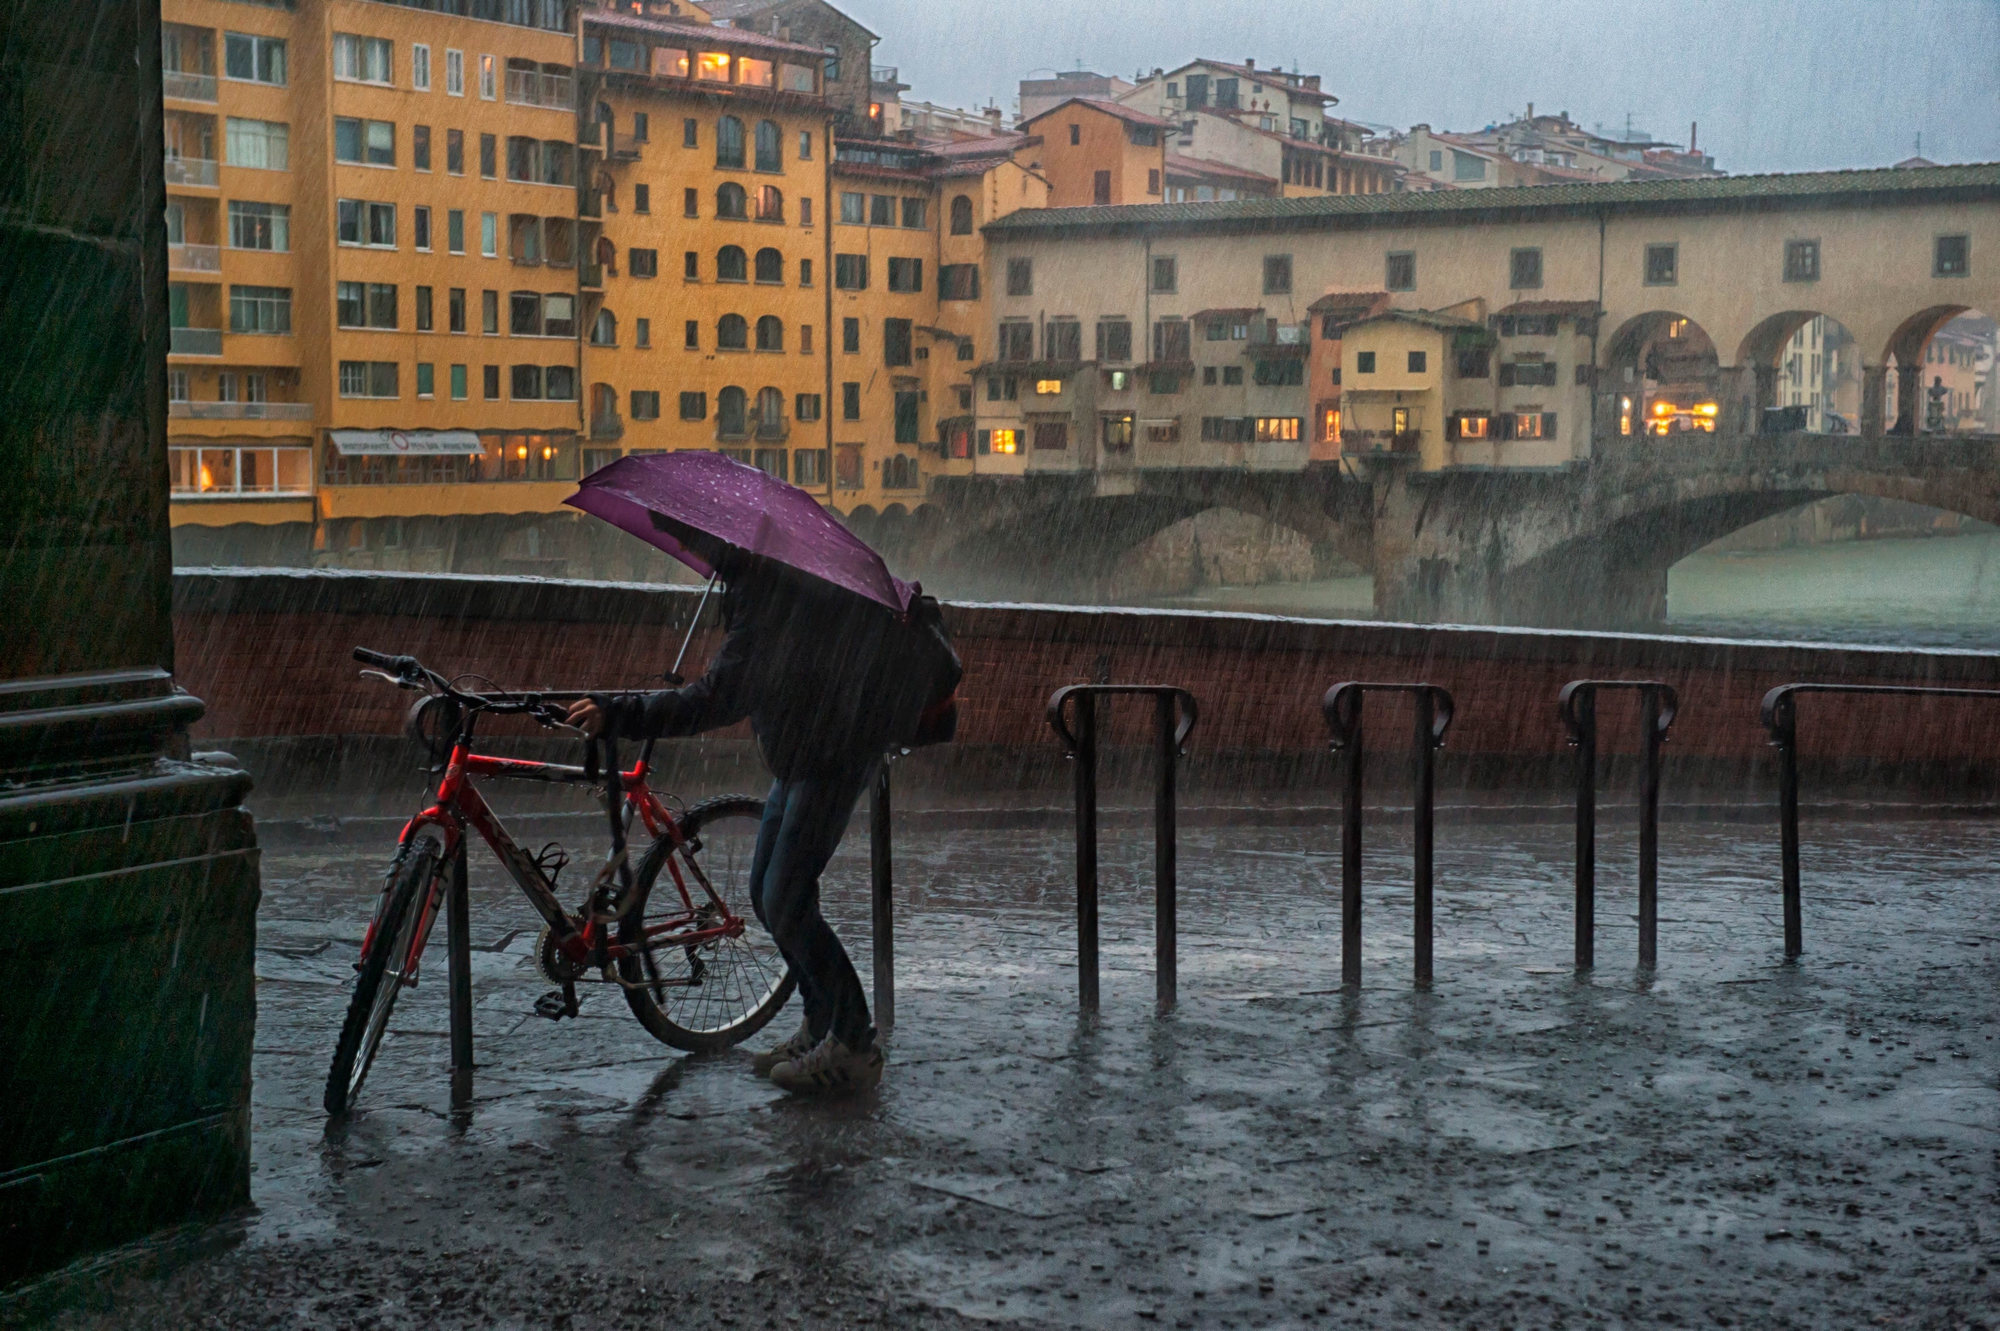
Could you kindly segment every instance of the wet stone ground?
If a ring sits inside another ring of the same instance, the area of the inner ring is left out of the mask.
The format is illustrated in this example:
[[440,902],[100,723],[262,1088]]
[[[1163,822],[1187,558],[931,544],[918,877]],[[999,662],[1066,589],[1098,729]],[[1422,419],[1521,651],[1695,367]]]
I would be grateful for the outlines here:
[[[1581,980],[1570,969],[1569,831],[1560,826],[1440,828],[1439,832],[1436,986],[1412,990],[1407,845],[1372,831],[1365,987],[1339,994],[1338,854],[1330,829],[1203,829],[1182,834],[1181,1007],[1164,1020],[1152,1015],[1150,834],[1144,827],[1105,832],[1104,1015],[1092,1030],[1076,1019],[1070,845],[1061,831],[903,831],[898,853],[899,1017],[880,1094],[839,1106],[793,1103],[750,1074],[746,1054],[684,1058],[651,1041],[610,991],[588,995],[580,1021],[535,1019],[530,914],[490,861],[474,864],[474,933],[475,963],[479,1070],[470,1112],[450,1112],[442,965],[405,1003],[357,1115],[330,1132],[317,1102],[381,854],[351,845],[267,852],[260,930],[253,1215],[216,1231],[220,1249],[168,1275],[101,1287],[62,1327],[604,1327],[1321,1326],[2000,1327],[2000,901],[1992,823],[1854,823],[1807,828],[1807,957],[1782,964],[1773,828],[1667,826],[1662,837],[1661,968],[1637,973],[1630,847],[1604,833],[1597,973]],[[828,881],[829,906],[866,968],[865,833],[858,827]]]

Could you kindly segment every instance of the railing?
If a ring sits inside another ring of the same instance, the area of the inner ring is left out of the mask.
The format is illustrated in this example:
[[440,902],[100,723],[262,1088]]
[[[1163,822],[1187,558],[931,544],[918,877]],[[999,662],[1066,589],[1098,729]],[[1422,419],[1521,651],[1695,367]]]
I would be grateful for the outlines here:
[[601,147],[604,141],[604,126],[602,121],[591,120],[583,123],[578,130],[578,145],[585,147]]
[[167,184],[212,187],[217,184],[217,162],[213,160],[169,155],[164,162],[164,178]]
[[1580,971],[1594,967],[1596,695],[1602,689],[1633,689],[1641,693],[1643,755],[1638,878],[1639,965],[1651,970],[1657,961],[1657,864],[1660,751],[1679,707],[1673,688],[1657,681],[1577,680],[1565,685],[1558,698],[1557,713],[1571,735],[1570,743],[1576,750],[1575,965]]
[[900,84],[899,67],[893,66],[870,66],[871,82],[879,84]]
[[[1079,1006],[1085,1014],[1095,1014],[1099,1007],[1099,950],[1097,856],[1097,763],[1096,696],[1115,694],[1149,695],[1155,699],[1155,905],[1156,1005],[1159,1012],[1171,1010],[1177,999],[1177,877],[1176,792],[1177,761],[1199,714],[1192,694],[1178,686],[1114,684],[1077,684],[1058,689],[1047,704],[1046,717],[1076,765],[1075,778]],[[1076,724],[1073,732],[1063,719],[1065,704],[1076,699]]]
[[168,245],[168,268],[206,272],[220,272],[220,247],[216,245],[192,244]]
[[606,441],[622,438],[624,432],[622,419],[617,413],[593,415],[590,419],[590,439]]
[[511,104],[570,110],[574,109],[574,81],[570,76],[536,71],[509,69],[506,73],[506,101]]
[[217,79],[212,75],[172,70],[163,72],[163,94],[166,98],[213,103],[217,101]]
[[308,421],[313,418],[314,408],[312,403],[266,402],[202,402],[178,401],[169,403],[169,417],[215,420],[263,420]]
[[217,329],[178,327],[170,330],[170,354],[183,355],[218,356],[222,354],[222,330]]
[[2000,691],[1927,686],[1856,685],[1793,683],[1772,688],[1765,696],[1760,707],[1760,720],[1770,734],[1770,743],[1779,750],[1782,888],[1786,960],[1796,960],[1802,953],[1802,915],[1798,831],[1798,788],[1796,695],[1803,693],[1922,696],[2000,700]]
[[1342,833],[1342,983],[1346,989],[1361,986],[1362,911],[1362,812],[1363,746],[1362,705],[1367,692],[1401,692],[1414,696],[1413,929],[1416,985],[1429,986],[1433,976],[1433,918],[1434,750],[1441,747],[1455,711],[1451,693],[1430,683],[1383,683],[1350,681],[1333,686],[1323,698],[1322,713],[1329,729],[1331,750],[1344,756],[1344,799]]
[[601,289],[603,285],[604,272],[603,265],[596,263],[587,263],[580,265],[579,276],[580,285],[584,288],[591,289]]
[[787,439],[789,434],[789,421],[781,419],[775,422],[759,421],[755,427],[754,438],[761,442],[781,442]]
[[610,143],[609,155],[613,160],[628,161],[637,161],[641,159],[648,140],[636,137],[629,133],[614,132],[609,135]]

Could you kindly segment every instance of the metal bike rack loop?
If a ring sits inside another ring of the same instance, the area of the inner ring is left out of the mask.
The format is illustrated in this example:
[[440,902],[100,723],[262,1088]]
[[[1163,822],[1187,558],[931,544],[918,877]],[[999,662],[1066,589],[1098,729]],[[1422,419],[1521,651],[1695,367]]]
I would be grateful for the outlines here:
[[1330,749],[1344,756],[1344,803],[1342,833],[1342,986],[1357,989],[1361,982],[1362,913],[1362,861],[1363,699],[1367,692],[1400,692],[1414,696],[1414,910],[1415,984],[1427,987],[1433,979],[1432,908],[1434,820],[1434,751],[1442,746],[1456,708],[1450,692],[1430,683],[1348,682],[1336,685],[1323,696],[1322,711],[1330,732]]
[[885,757],[873,783],[869,808],[874,1012],[875,1025],[884,1031],[895,1024],[893,887],[891,827],[891,783],[889,759]]
[[1597,752],[1596,694],[1607,689],[1628,689],[1640,692],[1643,760],[1640,818],[1638,885],[1639,966],[1650,969],[1657,964],[1657,866],[1660,751],[1679,707],[1675,690],[1661,681],[1584,679],[1570,682],[1560,691],[1556,711],[1570,734],[1569,744],[1576,749],[1575,965],[1580,971],[1594,967],[1596,787],[1595,767]]
[[1786,960],[1796,960],[1802,953],[1802,916],[1799,860],[1797,734],[1796,695],[1807,693],[1931,696],[2000,700],[2000,691],[1924,686],[1793,683],[1772,688],[1762,700],[1759,719],[1770,734],[1770,744],[1779,750],[1782,885]]
[[467,848],[462,834],[448,866],[445,893],[447,948],[448,1019],[451,1071],[451,1098],[455,1110],[470,1106],[474,1067]]
[[[1075,763],[1075,790],[1079,1004],[1084,1013],[1095,1014],[1099,1007],[1097,832],[1097,696],[1126,694],[1151,696],[1155,702],[1156,1002],[1159,1012],[1170,1010],[1177,1000],[1177,889],[1176,784],[1177,760],[1198,716],[1195,699],[1187,689],[1167,685],[1076,684],[1058,689],[1047,702],[1046,718]],[[1075,700],[1075,731],[1064,722],[1064,709],[1071,699]]]

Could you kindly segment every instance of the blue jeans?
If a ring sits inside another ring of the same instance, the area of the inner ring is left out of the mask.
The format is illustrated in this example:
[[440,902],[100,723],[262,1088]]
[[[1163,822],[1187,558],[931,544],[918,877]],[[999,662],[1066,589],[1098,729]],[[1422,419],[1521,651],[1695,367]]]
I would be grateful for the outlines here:
[[807,1026],[816,1041],[830,1031],[852,1050],[870,1048],[875,1035],[861,982],[844,947],[820,911],[819,879],[839,844],[862,792],[871,786],[880,761],[831,776],[777,781],[768,795],[752,863],[750,885],[753,908],[782,953],[803,999]]

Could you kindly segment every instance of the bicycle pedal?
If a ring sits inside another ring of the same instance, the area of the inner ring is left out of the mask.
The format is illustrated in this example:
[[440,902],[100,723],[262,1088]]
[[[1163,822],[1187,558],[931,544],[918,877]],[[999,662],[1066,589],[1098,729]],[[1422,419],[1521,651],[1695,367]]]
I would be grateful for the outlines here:
[[535,1015],[551,1020],[558,1020],[579,1015],[574,986],[567,984],[560,989],[547,992],[537,998],[532,1006]]

